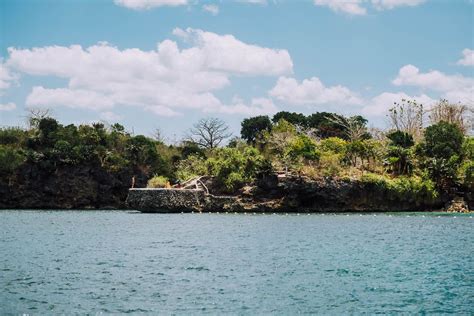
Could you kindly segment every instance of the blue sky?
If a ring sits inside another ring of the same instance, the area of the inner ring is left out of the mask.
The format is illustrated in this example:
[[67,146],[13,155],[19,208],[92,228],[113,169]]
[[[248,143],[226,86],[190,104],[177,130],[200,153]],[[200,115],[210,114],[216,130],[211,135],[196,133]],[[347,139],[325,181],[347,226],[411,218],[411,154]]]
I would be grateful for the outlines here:
[[237,135],[242,118],[283,110],[310,113],[320,111],[334,111],[344,114],[364,114],[374,126],[385,127],[385,113],[393,102],[404,98],[414,98],[428,105],[443,97],[455,102],[473,103],[473,32],[474,4],[467,0],[412,0],[288,1],[106,0],[95,1],[1,0],[0,5],[0,125],[23,125],[27,108],[46,107],[52,109],[56,118],[65,123],[87,123],[100,120],[119,122],[135,133],[150,135],[155,128],[160,128],[171,142],[179,137],[200,117],[217,116],[228,122]]

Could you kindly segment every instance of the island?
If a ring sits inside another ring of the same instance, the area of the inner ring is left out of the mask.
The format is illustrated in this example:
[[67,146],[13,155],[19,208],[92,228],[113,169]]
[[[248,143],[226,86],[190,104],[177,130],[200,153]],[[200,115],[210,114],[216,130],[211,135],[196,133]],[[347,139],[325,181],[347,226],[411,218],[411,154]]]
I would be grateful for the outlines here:
[[368,121],[360,115],[350,116],[324,112],[308,114],[281,111],[271,117],[264,115],[247,118],[242,121],[240,137],[231,137],[228,125],[219,118],[204,118],[198,121],[178,143],[165,142],[158,131],[153,137],[132,134],[119,124],[96,123],[79,125],[63,125],[46,112],[30,113],[27,128],[8,127],[0,129],[0,209],[135,209],[146,212],[323,212],[423,211],[440,210],[466,212],[473,209],[474,167],[474,139],[472,135],[472,111],[470,107],[442,100],[428,110],[414,101],[402,100],[388,111],[391,126],[384,130],[368,127]]

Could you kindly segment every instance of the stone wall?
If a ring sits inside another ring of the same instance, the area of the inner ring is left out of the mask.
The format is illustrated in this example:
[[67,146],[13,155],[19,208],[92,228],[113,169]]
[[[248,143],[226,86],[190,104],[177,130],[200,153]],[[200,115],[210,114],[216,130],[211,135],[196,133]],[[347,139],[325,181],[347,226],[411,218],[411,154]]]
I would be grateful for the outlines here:
[[200,211],[206,203],[205,198],[205,194],[203,190],[193,189],[189,190],[177,189],[142,188],[141,188],[129,189],[129,192],[126,203],[130,208],[139,210],[145,212],[181,212]]

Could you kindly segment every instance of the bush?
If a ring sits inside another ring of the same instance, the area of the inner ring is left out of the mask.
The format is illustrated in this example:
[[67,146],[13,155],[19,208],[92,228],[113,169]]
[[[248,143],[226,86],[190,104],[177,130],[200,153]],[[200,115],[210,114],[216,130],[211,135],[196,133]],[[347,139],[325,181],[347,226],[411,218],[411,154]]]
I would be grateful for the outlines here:
[[9,146],[0,145],[0,173],[12,174],[25,160],[25,158],[21,151],[18,150]]
[[169,182],[168,178],[167,178],[163,176],[156,176],[156,174],[153,178],[149,179],[147,184],[147,188],[170,188],[171,186]]
[[377,190],[388,193],[390,198],[394,199],[403,200],[417,201],[432,200],[438,197],[438,193],[433,182],[429,179],[418,177],[400,177],[392,179],[379,175],[369,173],[361,176],[361,182],[374,185]]
[[321,151],[326,152],[332,152],[336,154],[340,154],[344,155],[346,153],[347,147],[347,141],[338,137],[330,137],[320,141],[320,143],[319,143]]
[[206,165],[206,161],[203,157],[196,155],[189,155],[186,159],[179,161],[176,167],[176,177],[183,182],[195,177],[199,176],[208,175],[208,169]]

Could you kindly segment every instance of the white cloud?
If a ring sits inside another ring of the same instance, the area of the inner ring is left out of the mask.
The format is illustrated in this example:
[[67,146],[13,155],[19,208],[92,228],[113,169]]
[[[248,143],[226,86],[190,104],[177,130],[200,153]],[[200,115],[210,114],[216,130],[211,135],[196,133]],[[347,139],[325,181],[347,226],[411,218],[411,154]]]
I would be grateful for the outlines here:
[[12,74],[10,70],[6,67],[2,60],[0,58],[0,96],[3,95],[4,91],[11,87],[11,82],[16,82],[18,78],[16,75]]
[[114,4],[121,6],[131,9],[138,10],[146,10],[162,6],[176,6],[185,5],[189,2],[186,0],[114,0]]
[[221,35],[196,29],[188,28],[184,30],[176,28],[173,33],[193,42],[197,48],[191,52],[210,70],[222,71],[250,75],[278,75],[291,73],[293,68],[293,64],[290,56],[287,50],[266,48],[241,42],[232,35]]
[[238,2],[252,4],[256,4],[265,5],[267,4],[267,0],[235,0]]
[[[176,29],[174,33],[179,35],[188,36],[192,46],[186,49],[180,49],[175,41],[165,40],[157,44],[156,50],[144,51],[135,48],[121,50],[106,43],[102,43],[86,48],[76,45],[68,47],[55,46],[27,49],[8,48],[9,57],[6,63],[8,67],[22,73],[38,76],[54,76],[69,80],[67,86],[53,89],[45,87],[34,87],[26,102],[28,106],[62,106],[95,109],[101,111],[119,105],[138,106],[157,114],[167,116],[178,115],[183,109],[193,109],[221,111],[223,105],[213,92],[229,85],[231,75],[275,75],[292,72],[292,60],[286,50],[277,50],[244,43],[229,35],[223,35],[191,29],[183,30]],[[241,107],[242,111],[249,111]]]
[[351,104],[356,105],[362,102],[358,95],[346,87],[340,85],[327,87],[323,84],[319,78],[313,77],[309,79],[304,79],[300,84],[296,79],[287,77],[280,77],[274,87],[269,91],[269,95],[281,101],[294,105],[316,105],[333,103],[336,104]]
[[432,70],[422,74],[419,69],[412,65],[405,65],[400,69],[397,77],[391,82],[394,84],[399,86],[404,85],[414,86],[434,91],[441,92],[443,98],[446,98],[452,102],[472,102],[474,93],[474,79],[462,76],[463,75],[448,75],[436,70]]
[[41,106],[39,107],[49,107],[64,106],[72,108],[85,108],[97,110],[105,109],[113,107],[113,100],[105,95],[89,90],[61,88],[53,89],[48,89],[41,86],[34,86],[32,91],[28,96],[26,100],[26,105],[29,107]]
[[459,65],[468,66],[474,66],[474,50],[466,48],[462,51],[463,57],[463,58],[457,61],[458,66]]
[[410,96],[403,92],[392,93],[388,92],[385,92],[378,95],[367,101],[367,105],[363,107],[361,111],[363,115],[370,117],[376,117],[385,116],[388,112],[389,109],[393,107],[395,102],[399,103],[402,99],[409,100],[415,100],[423,105],[428,108],[437,101],[426,95],[422,94],[417,96]]
[[346,0],[342,1],[336,0],[314,0],[314,4],[317,6],[327,6],[332,10],[336,12],[341,12],[346,13],[352,15],[365,15],[367,12],[366,8],[361,6],[362,0]]
[[402,6],[416,6],[422,4],[427,0],[370,0],[372,1],[364,0],[313,0],[313,3],[317,6],[325,6],[332,10],[332,11],[345,13],[351,15],[366,15],[369,8],[373,8],[380,11],[383,10],[390,10]]
[[203,10],[208,12],[215,16],[216,15],[219,13],[219,7],[217,5],[207,4],[205,5],[203,5],[202,8]]
[[232,104],[228,105],[220,105],[215,108],[211,108],[207,109],[208,112],[212,112],[230,114],[242,114],[250,116],[263,115],[270,115],[276,113],[278,110],[272,100],[267,98],[253,98],[250,103],[250,105],[245,104],[242,100],[238,98],[234,98]]
[[16,109],[16,104],[12,102],[11,102],[4,104],[0,104],[0,111],[11,111],[15,109]]
[[427,0],[372,0],[372,3],[374,7],[378,10],[388,10],[393,9],[400,6],[416,6],[421,4],[425,2]]
[[110,111],[105,111],[107,112],[103,112],[100,114],[100,118],[108,122],[116,122],[122,120],[123,118],[122,116]]

